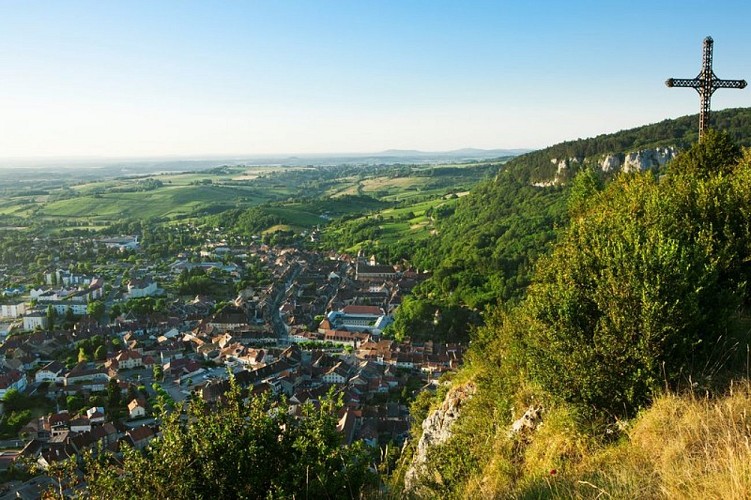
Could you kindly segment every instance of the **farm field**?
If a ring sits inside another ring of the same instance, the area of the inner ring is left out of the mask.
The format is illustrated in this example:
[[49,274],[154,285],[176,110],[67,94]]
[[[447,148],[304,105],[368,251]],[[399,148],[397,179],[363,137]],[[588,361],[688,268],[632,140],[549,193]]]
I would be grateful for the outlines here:
[[[354,226],[368,227],[377,231],[361,241],[379,241],[385,244],[405,239],[416,240],[428,237],[435,228],[435,210],[450,210],[459,194],[467,192],[476,182],[495,174],[503,162],[436,165],[347,165],[310,167],[232,165],[187,172],[166,172],[124,177],[93,178],[90,171],[78,179],[74,176],[55,178],[44,184],[44,189],[33,189],[33,183],[7,184],[1,187],[0,216],[8,226],[23,226],[64,227],[99,231],[114,223],[131,220],[152,220],[170,223],[189,220],[201,224],[232,225],[242,221],[238,231],[255,234],[279,231],[299,231],[325,227],[335,221],[329,232],[336,237],[345,227],[350,235]],[[242,216],[245,211],[257,206],[261,211]]]

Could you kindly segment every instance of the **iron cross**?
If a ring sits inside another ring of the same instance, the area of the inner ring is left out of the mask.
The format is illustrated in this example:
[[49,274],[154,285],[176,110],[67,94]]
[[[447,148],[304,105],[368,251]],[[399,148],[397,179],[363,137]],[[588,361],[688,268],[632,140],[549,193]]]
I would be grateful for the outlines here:
[[701,139],[708,129],[710,120],[710,105],[711,97],[715,90],[722,88],[733,88],[742,89],[746,87],[747,83],[745,80],[724,80],[717,78],[712,69],[713,47],[713,39],[710,37],[705,37],[703,44],[703,58],[702,69],[699,75],[693,79],[677,79],[671,78],[666,81],[667,87],[687,87],[696,89],[700,97],[699,138]]

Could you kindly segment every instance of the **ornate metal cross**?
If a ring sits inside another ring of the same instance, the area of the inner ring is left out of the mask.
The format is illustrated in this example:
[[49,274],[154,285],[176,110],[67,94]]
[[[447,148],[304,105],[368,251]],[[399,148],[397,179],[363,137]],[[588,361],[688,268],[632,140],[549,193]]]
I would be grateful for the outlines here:
[[712,69],[713,47],[713,39],[710,37],[705,37],[703,44],[703,59],[702,70],[696,78],[692,79],[677,79],[671,78],[666,81],[667,87],[688,87],[696,89],[700,97],[699,138],[701,139],[708,129],[710,120],[710,105],[711,97],[715,90],[722,88],[733,88],[742,89],[746,87],[747,83],[745,80],[724,80],[717,78]]

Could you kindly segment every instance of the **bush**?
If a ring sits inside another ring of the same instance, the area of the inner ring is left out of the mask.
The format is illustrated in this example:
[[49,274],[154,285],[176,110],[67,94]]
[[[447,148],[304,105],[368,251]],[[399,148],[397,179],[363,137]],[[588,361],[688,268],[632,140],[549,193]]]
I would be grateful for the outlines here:
[[739,153],[724,134],[710,133],[705,140],[676,160],[663,180],[650,173],[622,176],[586,203],[578,203],[571,225],[550,256],[540,261],[526,300],[505,328],[510,355],[518,355],[532,379],[558,397],[592,412],[626,416],[645,404],[658,387],[711,378],[721,370],[730,342],[725,340],[728,322],[743,298],[748,274],[747,259],[751,242],[751,155],[738,163]]
[[130,449],[125,449],[123,461],[116,460],[108,453],[87,457],[85,478],[93,498],[242,498],[357,498],[373,478],[368,469],[372,457],[364,445],[342,446],[336,428],[335,407],[323,403],[321,409],[314,409],[312,405],[304,406],[300,419],[290,416],[287,405],[273,403],[267,395],[253,397],[245,404],[239,388],[233,386],[224,404],[209,409],[199,398],[191,401],[187,409],[188,417],[180,412],[167,413],[162,420],[161,437],[153,441],[145,453]]

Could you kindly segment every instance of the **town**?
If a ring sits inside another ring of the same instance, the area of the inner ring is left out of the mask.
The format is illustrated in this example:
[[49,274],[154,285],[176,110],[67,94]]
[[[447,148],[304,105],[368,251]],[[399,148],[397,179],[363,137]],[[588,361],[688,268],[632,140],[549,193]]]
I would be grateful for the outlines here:
[[[0,469],[9,470],[19,460],[36,463],[43,470],[57,462],[90,450],[107,449],[116,453],[126,445],[141,449],[159,434],[160,415],[189,398],[200,398],[210,404],[220,400],[233,379],[252,397],[265,391],[287,401],[291,411],[299,414],[301,405],[316,405],[327,396],[341,399],[338,429],[344,445],[360,440],[371,446],[401,445],[410,433],[409,404],[423,388],[435,386],[442,375],[461,366],[465,345],[427,341],[419,342],[387,334],[402,299],[431,275],[405,266],[380,265],[373,256],[325,252],[301,245],[270,245],[260,237],[245,240],[186,225],[171,229],[193,244],[173,254],[152,251],[136,236],[73,236],[55,242],[59,253],[40,271],[41,259],[18,259],[18,266],[0,269],[3,282],[14,284],[2,290],[0,365],[0,396],[4,403],[0,435],[5,449],[0,455]],[[33,496],[40,486],[16,482],[13,494]],[[50,248],[51,241],[33,241],[25,251],[32,255],[35,247]],[[303,235],[313,242],[316,234]]]

